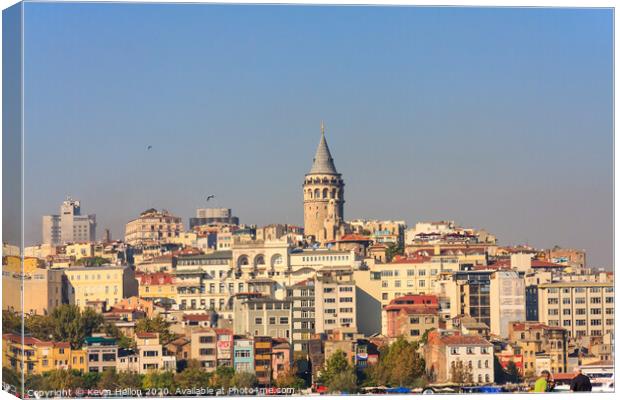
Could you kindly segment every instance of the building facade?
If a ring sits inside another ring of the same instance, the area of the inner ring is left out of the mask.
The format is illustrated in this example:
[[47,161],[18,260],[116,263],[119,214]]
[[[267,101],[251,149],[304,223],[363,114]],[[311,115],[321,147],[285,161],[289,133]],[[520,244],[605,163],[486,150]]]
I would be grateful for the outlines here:
[[62,203],[60,209],[60,214],[43,216],[42,221],[42,244],[59,245],[67,243],[84,242],[92,242],[96,240],[96,217],[94,214],[88,215],[82,215],[81,210],[80,201],[69,198]]

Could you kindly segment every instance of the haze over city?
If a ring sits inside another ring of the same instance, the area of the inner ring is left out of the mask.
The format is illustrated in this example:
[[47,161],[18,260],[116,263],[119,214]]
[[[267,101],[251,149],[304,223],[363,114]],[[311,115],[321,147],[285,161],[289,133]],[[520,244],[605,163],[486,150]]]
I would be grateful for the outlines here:
[[[612,268],[612,10],[377,7],[262,6],[63,4],[27,3],[25,41],[25,244],[41,241],[41,216],[55,213],[67,194],[81,200],[83,212],[97,214],[97,236],[109,227],[114,238],[122,238],[124,225],[149,207],[164,208],[187,220],[199,207],[214,206],[232,208],[243,224],[265,224],[277,222],[303,225],[302,186],[320,136],[320,120],[325,120],[327,138],[338,169],[346,183],[346,218],[402,219],[410,223],[446,219],[492,232],[502,244],[528,243],[536,247],[562,246],[586,249],[589,266]],[[206,203],[208,194],[216,194],[216,200]]]

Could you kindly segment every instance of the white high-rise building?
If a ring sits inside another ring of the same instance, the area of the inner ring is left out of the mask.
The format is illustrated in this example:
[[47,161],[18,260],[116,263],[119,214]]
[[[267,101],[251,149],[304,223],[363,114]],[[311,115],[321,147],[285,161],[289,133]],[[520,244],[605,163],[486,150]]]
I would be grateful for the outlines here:
[[96,235],[96,217],[94,214],[86,215],[81,215],[80,201],[69,198],[62,203],[60,209],[60,215],[53,215],[43,216],[42,223],[42,244],[61,245],[66,243],[87,242],[95,241]]

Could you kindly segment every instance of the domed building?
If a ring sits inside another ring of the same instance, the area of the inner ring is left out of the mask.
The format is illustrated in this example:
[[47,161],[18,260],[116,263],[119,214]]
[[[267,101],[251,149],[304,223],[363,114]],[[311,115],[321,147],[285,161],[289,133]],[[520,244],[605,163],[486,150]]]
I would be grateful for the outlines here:
[[325,138],[324,125],[321,123],[321,138],[310,171],[306,174],[303,186],[304,196],[304,231],[307,238],[316,242],[323,243],[333,240],[340,236],[344,227],[344,183],[341,176],[337,171]]

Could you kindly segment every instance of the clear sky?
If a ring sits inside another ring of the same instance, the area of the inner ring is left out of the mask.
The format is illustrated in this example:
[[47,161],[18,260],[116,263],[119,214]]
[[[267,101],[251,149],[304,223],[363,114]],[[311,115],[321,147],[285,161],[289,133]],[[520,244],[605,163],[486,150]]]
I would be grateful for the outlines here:
[[40,242],[41,215],[55,213],[67,193],[82,201],[83,212],[97,214],[99,237],[107,226],[115,239],[122,236],[124,224],[149,207],[165,208],[187,220],[211,193],[216,194],[215,206],[230,207],[243,223],[303,223],[301,184],[319,140],[321,119],[325,120],[327,140],[345,183],[345,218],[403,219],[409,222],[446,219],[495,232],[501,243],[586,248],[591,266],[612,266],[612,27],[611,9],[555,9],[187,5],[27,3],[25,10],[25,65],[26,243]]

